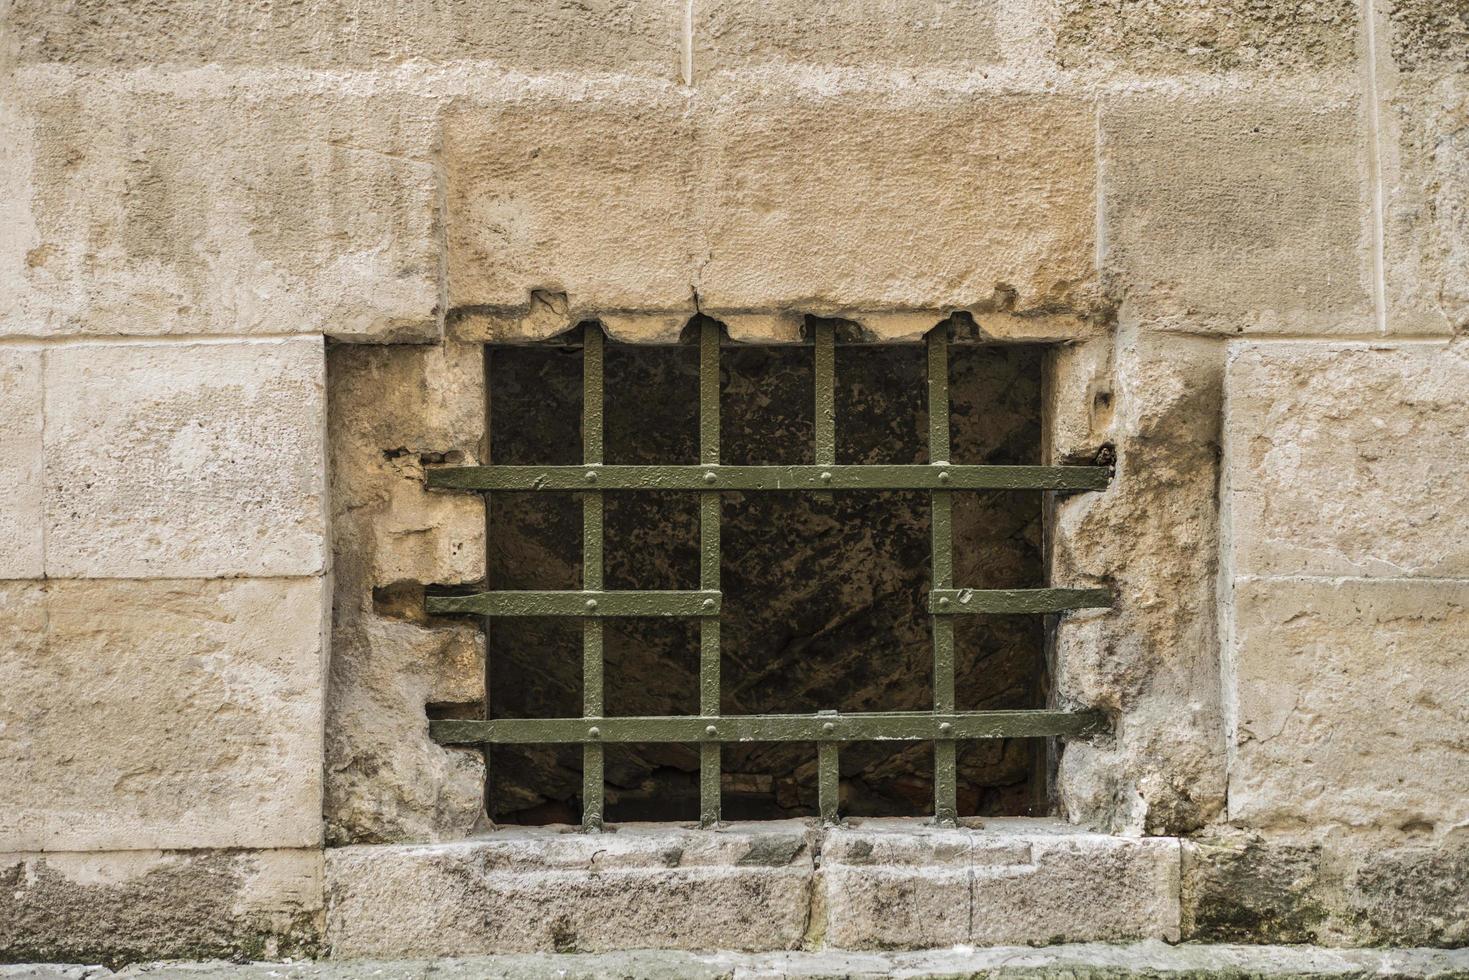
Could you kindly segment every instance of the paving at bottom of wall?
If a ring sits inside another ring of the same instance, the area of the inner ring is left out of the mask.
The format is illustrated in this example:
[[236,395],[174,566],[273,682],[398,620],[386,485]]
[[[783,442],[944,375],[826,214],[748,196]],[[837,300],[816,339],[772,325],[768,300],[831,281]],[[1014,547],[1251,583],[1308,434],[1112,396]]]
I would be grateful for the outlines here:
[[0,980],[106,980],[110,978],[280,980],[512,980],[627,980],[857,980],[882,977],[958,980],[965,978],[1051,978],[1077,980],[1134,977],[1187,980],[1265,978],[1469,978],[1469,949],[1331,949],[1309,946],[1170,945],[1156,940],[1130,944],[1075,944],[1038,949],[1025,947],[954,948],[900,953],[793,952],[753,954],[634,951],[599,954],[525,954],[426,960],[347,960],[315,962],[234,964],[221,962],[135,964],[117,973],[99,966],[66,965],[0,966]]

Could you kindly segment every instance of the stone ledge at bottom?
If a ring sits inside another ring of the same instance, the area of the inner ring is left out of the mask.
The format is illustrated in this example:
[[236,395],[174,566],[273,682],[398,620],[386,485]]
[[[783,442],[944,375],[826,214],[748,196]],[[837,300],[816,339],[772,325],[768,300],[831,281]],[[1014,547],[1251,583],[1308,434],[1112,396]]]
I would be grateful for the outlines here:
[[429,960],[358,960],[234,965],[220,962],[145,964],[114,972],[101,967],[50,965],[0,967],[0,980],[108,980],[140,977],[157,980],[356,980],[553,980],[638,977],[647,980],[865,980],[897,976],[914,980],[1031,980],[1086,977],[1095,980],[1130,977],[1188,980],[1245,980],[1249,978],[1327,978],[1339,980],[1376,977],[1448,979],[1469,977],[1469,949],[1376,949],[1346,950],[1307,946],[1170,945],[1154,940],[1125,945],[1079,944],[1037,949],[1025,947],[957,948],[900,953],[802,952],[747,954],[639,950],[599,954],[525,954]]
[[1180,845],[1172,838],[1128,839],[1084,832],[1049,820],[989,820],[983,829],[941,830],[913,820],[866,820],[826,831],[798,820],[730,826],[712,832],[661,825],[624,825],[613,832],[591,835],[546,828],[505,830],[472,840],[439,845],[367,845],[328,849],[326,856],[326,946],[335,957],[449,956],[547,951],[602,952],[638,948],[776,950],[817,945],[838,948],[921,949],[953,943],[1025,943],[1178,938]]

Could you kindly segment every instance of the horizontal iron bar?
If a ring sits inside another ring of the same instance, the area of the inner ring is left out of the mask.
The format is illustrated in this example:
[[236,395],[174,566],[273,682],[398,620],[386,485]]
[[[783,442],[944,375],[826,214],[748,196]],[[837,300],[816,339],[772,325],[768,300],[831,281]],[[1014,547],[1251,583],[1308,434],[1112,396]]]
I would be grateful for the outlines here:
[[428,471],[428,485],[437,488],[500,491],[649,490],[678,491],[711,490],[1101,490],[1109,484],[1110,469],[1094,466],[924,465],[881,465],[699,466],[695,465],[527,466],[500,465],[434,468]]
[[939,714],[927,712],[787,715],[709,716],[664,716],[485,720],[441,719],[430,721],[431,736],[441,744],[653,743],[833,741],[970,739],[1054,736],[1090,736],[1108,731],[1106,717],[1097,711],[1015,710]]
[[716,590],[698,591],[616,591],[583,590],[579,591],[497,591],[458,596],[431,596],[426,599],[426,611],[432,615],[467,614],[486,616],[670,617],[716,616],[720,613],[722,593]]
[[940,615],[967,614],[1006,614],[1049,613],[1086,608],[1111,608],[1113,595],[1109,589],[1043,588],[1039,589],[985,590],[967,589],[932,589],[929,595],[929,612]]

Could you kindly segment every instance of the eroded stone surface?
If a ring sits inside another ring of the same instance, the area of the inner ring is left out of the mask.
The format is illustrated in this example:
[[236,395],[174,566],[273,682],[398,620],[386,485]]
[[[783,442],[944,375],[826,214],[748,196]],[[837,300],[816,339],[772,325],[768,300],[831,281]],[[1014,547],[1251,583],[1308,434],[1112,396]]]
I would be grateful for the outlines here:
[[1184,939],[1197,942],[1315,942],[1333,945],[1461,946],[1469,936],[1469,848],[1452,834],[1433,839],[1420,827],[1412,839],[1351,836],[1311,839],[1311,835],[1279,838],[1240,834],[1185,842],[1183,911]]
[[[124,963],[145,959],[231,957],[258,959],[312,955],[318,950],[322,901],[322,859],[320,850],[200,851],[178,852],[139,851],[47,854],[0,854],[0,958],[8,962],[36,960]],[[0,974],[14,976],[1,966]]]
[[1228,371],[1229,502],[1232,513],[1235,573],[1247,575],[1457,576],[1469,573],[1469,540],[1461,531],[1469,520],[1469,499],[1461,492],[1469,473],[1469,411],[1463,393],[1469,389],[1469,347],[1461,343],[1427,343],[1396,346],[1281,344],[1246,345],[1233,350]]
[[698,278],[701,308],[715,317],[744,310],[796,308],[828,316],[865,309],[920,309],[971,306],[1001,291],[1015,309],[1091,308],[1095,226],[1095,124],[1093,107],[1083,100],[1051,95],[1000,95],[896,86],[872,88],[808,87],[727,88],[713,93],[706,112],[701,213],[708,256]]
[[460,843],[429,846],[349,847],[327,851],[327,940],[334,956],[467,954],[500,951],[591,951],[638,948],[784,949],[798,944],[805,930],[813,859],[801,824],[779,830],[702,832],[663,827],[590,835],[520,830]]
[[692,316],[696,249],[692,193],[696,163],[687,96],[667,89],[620,81],[602,84],[526,85],[487,103],[462,102],[446,113],[443,138],[447,191],[447,272],[450,307],[525,307],[533,289],[566,294],[571,305],[570,322],[618,309],[682,309]]
[[149,90],[37,69],[12,82],[27,101],[9,111],[24,180],[14,206],[19,225],[5,234],[0,333],[31,335],[326,332],[352,338],[436,336],[439,281],[434,177],[430,154],[439,115],[435,102],[383,93],[214,84],[209,78]]
[[834,5],[813,0],[715,0],[695,5],[693,28],[695,71],[701,77],[717,71],[773,64],[801,64],[850,67],[921,67],[943,65],[982,65],[997,61],[996,4],[983,0],[926,0],[918,3],[869,0]]
[[1217,496],[1223,344],[1200,338],[1169,337],[1129,330],[1122,334],[1109,362],[1084,350],[1058,359],[1058,390],[1091,393],[1070,409],[1071,422],[1054,434],[1086,441],[1056,443],[1054,455],[1091,462],[1102,439],[1116,457],[1116,476],[1106,492],[1076,495],[1057,504],[1053,543],[1055,585],[1109,585],[1115,597],[1112,611],[1070,613],[1059,622],[1053,659],[1056,699],[1064,706],[1097,708],[1119,715],[1115,738],[1068,742],[1060,762],[1056,788],[1063,811],[1073,820],[1113,832],[1188,833],[1216,819],[1224,804],[1224,746],[1220,700],[1216,591],[1218,535]]
[[1390,323],[1399,331],[1444,332],[1469,330],[1469,72],[1458,71],[1438,80],[1404,79],[1383,108],[1386,119],[1384,142],[1386,249],[1384,254]]
[[58,581],[10,584],[0,610],[5,619],[6,655],[0,659],[0,686],[8,693],[0,706],[0,850],[53,850],[312,846],[320,841],[324,600],[321,579],[207,581]]
[[1092,0],[1061,0],[1056,35],[1057,59],[1067,67],[1090,67],[1100,62],[1135,71],[1163,74],[1195,71],[1284,70],[1352,67],[1356,58],[1359,5],[1353,0],[1323,0],[1305,5],[1289,0],[1232,0],[1203,4],[1180,0],[1126,0],[1117,4]]
[[279,4],[221,6],[203,1],[116,5],[102,0],[83,0],[67,4],[21,2],[9,16],[21,59],[97,67],[291,64],[312,67],[380,67],[414,59],[443,62],[482,58],[515,69],[632,72],[677,77],[683,5],[671,0],[616,0],[588,5],[502,4],[488,10],[470,0],[395,0],[367,3],[326,0],[302,10]]
[[0,485],[6,488],[0,503],[0,538],[5,544],[0,550],[0,579],[21,579],[38,578],[43,574],[42,465],[42,353],[36,350],[4,349],[0,351]]
[[53,577],[129,577],[146,578],[317,574],[325,567],[323,431],[325,411],[322,340],[304,338],[286,341],[172,344],[83,345],[52,348],[46,355],[45,392],[46,573]]
[[1235,582],[1233,660],[1238,705],[1234,753],[1230,768],[1229,809],[1233,823],[1257,827],[1346,824],[1355,826],[1405,828],[1460,825],[1469,819],[1469,697],[1460,681],[1469,665],[1469,582],[1345,582],[1255,579]]
[[1371,258],[1365,246],[1367,190],[1359,145],[1359,110],[1356,104],[1319,97],[1250,99],[1228,96],[1174,96],[1138,95],[1105,102],[1101,117],[1104,185],[1105,268],[1110,284],[1146,320],[1186,329],[1211,329],[1231,332],[1269,330],[1324,332],[1372,329]]
[[900,827],[870,820],[854,828],[829,830],[822,845],[820,887],[824,889],[825,941],[835,948],[912,948],[959,944],[1045,943],[1178,936],[1178,843],[1170,839],[1131,839],[1062,831],[1046,822],[996,820],[979,830]]
[[1389,0],[1384,4],[1391,27],[1390,49],[1395,62],[1402,70],[1415,71],[1462,68],[1469,60],[1469,5],[1462,0]]
[[[1316,946],[1238,946],[1203,944],[1177,945],[1151,940],[1124,944],[1069,944],[1038,949],[1027,947],[966,948],[901,952],[806,951],[746,954],[639,951],[597,954],[519,954],[427,960],[368,960],[254,964],[172,963],[165,968],[182,980],[355,980],[364,975],[402,980],[549,980],[638,977],[653,980],[874,980],[898,976],[912,980],[953,980],[957,977],[983,977],[987,980],[1030,980],[1084,976],[1093,980],[1128,980],[1139,976],[1196,980],[1240,980],[1326,978],[1345,980],[1376,976],[1449,978],[1469,970],[1469,951],[1452,949],[1329,949]],[[102,980],[113,977],[159,976],[162,964],[144,964],[115,973],[99,966],[0,966],[0,976],[10,980]]]
[[431,841],[468,834],[483,812],[484,764],[479,751],[442,748],[428,738],[428,709],[475,710],[484,700],[484,640],[476,623],[428,622],[423,613],[424,585],[471,582],[484,578],[485,508],[477,495],[430,492],[424,485],[424,468],[435,461],[473,464],[479,460],[484,406],[481,348],[450,343],[440,347],[376,346],[334,348],[328,361],[335,605],[330,683],[327,700],[326,825],[331,842]]

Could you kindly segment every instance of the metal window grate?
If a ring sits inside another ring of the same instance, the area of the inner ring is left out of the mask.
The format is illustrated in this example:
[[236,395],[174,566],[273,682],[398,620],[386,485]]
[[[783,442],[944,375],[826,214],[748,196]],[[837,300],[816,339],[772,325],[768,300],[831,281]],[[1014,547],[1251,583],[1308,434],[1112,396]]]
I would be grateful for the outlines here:
[[[583,589],[579,591],[497,591],[427,599],[428,613],[488,616],[574,616],[583,618],[583,716],[579,718],[464,720],[432,720],[431,735],[442,744],[580,743],[584,748],[583,826],[600,829],[604,813],[603,746],[608,743],[694,742],[700,745],[700,815],[705,827],[720,820],[721,744],[736,741],[800,741],[818,744],[818,810],[825,821],[838,819],[839,746],[859,739],[935,742],[935,820],[949,826],[957,820],[956,742],[960,740],[1004,737],[1085,736],[1106,730],[1100,713],[1042,710],[957,712],[955,706],[954,615],[1057,612],[1110,606],[1109,590],[1056,588],[1005,590],[956,589],[953,579],[952,494],[962,490],[1097,490],[1109,484],[1108,467],[950,465],[948,330],[936,327],[927,337],[930,464],[922,465],[837,465],[835,431],[835,337],[831,324],[818,324],[815,336],[815,466],[720,466],[719,326],[705,320],[700,328],[699,466],[603,466],[603,333],[595,323],[583,328],[584,466],[481,466],[432,469],[427,476],[431,487],[479,491],[581,491],[583,495]],[[934,704],[932,712],[820,712],[810,715],[720,715],[720,494],[731,490],[827,491],[854,490],[930,490],[932,499],[932,586],[929,597],[934,656]],[[696,617],[700,623],[699,716],[604,717],[602,618],[611,616]],[[700,589],[693,591],[605,591],[603,587],[603,498],[605,491],[650,490],[699,493]]]

